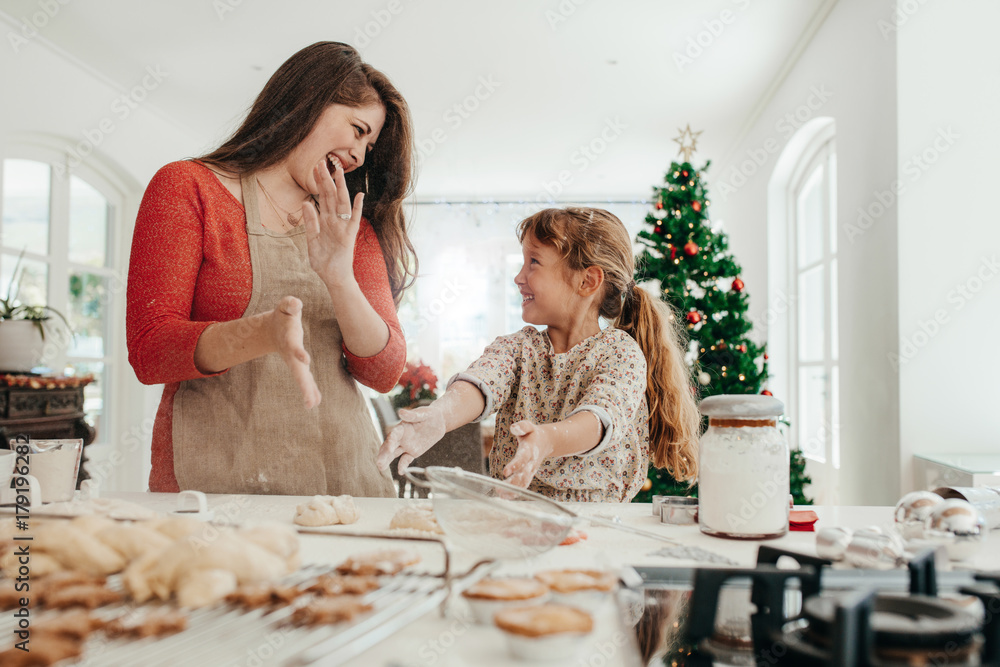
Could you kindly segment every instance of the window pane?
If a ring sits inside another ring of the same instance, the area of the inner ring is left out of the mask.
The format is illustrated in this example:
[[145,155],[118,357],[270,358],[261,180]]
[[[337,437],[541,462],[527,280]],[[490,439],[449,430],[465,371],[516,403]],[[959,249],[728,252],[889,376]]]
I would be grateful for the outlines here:
[[831,355],[832,360],[837,361],[839,354],[839,341],[838,328],[839,324],[838,309],[838,269],[837,260],[833,259],[830,263],[830,281],[831,285],[830,294],[830,319]]
[[820,265],[803,273],[799,277],[798,294],[799,317],[798,336],[799,360],[805,362],[823,360],[825,340],[824,319],[825,292],[824,287],[824,266]]
[[[22,258],[18,270],[18,284],[15,285],[11,294],[15,303],[30,305],[47,305],[48,268],[46,263]],[[11,287],[12,276],[19,256],[5,253],[0,258],[0,295],[6,298]]]
[[822,367],[799,368],[799,442],[800,448],[806,457],[821,462],[827,462],[826,443],[828,436],[825,411],[826,381],[825,373]]
[[837,192],[836,173],[837,165],[835,153],[831,153],[829,161],[829,191],[830,229],[829,233],[830,245],[830,253],[834,255],[837,251],[837,235],[838,231],[837,204],[837,200],[836,196]]
[[799,262],[799,268],[804,267],[823,258],[823,224],[824,220],[823,209],[823,169],[822,165],[814,170],[806,180],[798,197],[796,213]]
[[106,255],[109,213],[109,205],[106,199],[93,187],[76,176],[72,176],[70,180],[69,254],[69,262],[102,267],[106,265]]
[[105,356],[105,319],[107,308],[107,278],[90,273],[72,272],[69,277],[69,305],[67,315],[75,333],[69,355],[75,357],[91,357],[100,358]]
[[63,373],[68,376],[78,376],[93,375],[95,380],[84,388],[84,412],[87,420],[97,431],[99,441],[103,432],[104,400],[106,391],[105,380],[109,370],[102,362],[69,362]]
[[9,159],[4,161],[3,178],[3,208],[2,231],[2,245],[19,251],[25,248],[28,252],[44,255],[48,254],[49,229],[50,169],[47,164],[33,161]]
[[834,468],[840,468],[840,443],[839,439],[840,429],[839,383],[839,367],[835,366],[832,368],[831,391],[831,444],[832,460]]

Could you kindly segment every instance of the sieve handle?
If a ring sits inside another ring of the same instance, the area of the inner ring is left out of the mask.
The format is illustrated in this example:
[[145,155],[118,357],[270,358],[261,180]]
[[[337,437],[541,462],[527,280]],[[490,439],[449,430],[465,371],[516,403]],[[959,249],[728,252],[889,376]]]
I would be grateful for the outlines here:
[[679,542],[663,535],[650,531],[630,526],[623,523],[596,517],[578,515],[579,518],[593,525],[599,525],[646,537],[652,539],[668,543],[677,546],[681,546]]
[[[431,489],[434,487],[427,479],[426,473],[424,468],[416,467],[409,467],[403,471],[404,475],[411,483],[424,488]],[[415,474],[423,475],[423,479],[418,479]]]

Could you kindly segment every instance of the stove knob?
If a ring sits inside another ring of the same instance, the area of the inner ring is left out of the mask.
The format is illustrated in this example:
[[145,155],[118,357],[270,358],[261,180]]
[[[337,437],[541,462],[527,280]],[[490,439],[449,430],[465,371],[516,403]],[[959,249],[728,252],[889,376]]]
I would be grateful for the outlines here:
[[894,518],[897,528],[904,538],[919,538],[923,537],[924,526],[927,519],[935,507],[944,501],[941,495],[928,491],[915,491],[905,495],[896,505],[894,513]]
[[966,500],[956,499],[946,499],[936,506],[926,520],[924,528],[924,538],[945,548],[949,558],[953,561],[967,560],[977,554],[988,535],[988,528],[983,518],[974,506]]

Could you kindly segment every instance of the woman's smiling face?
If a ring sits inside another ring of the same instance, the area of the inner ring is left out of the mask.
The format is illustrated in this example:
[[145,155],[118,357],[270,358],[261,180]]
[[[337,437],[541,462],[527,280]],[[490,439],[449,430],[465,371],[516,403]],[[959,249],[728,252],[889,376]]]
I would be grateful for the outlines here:
[[324,160],[328,169],[332,174],[334,163],[339,162],[347,173],[363,165],[368,152],[373,149],[386,117],[385,108],[380,104],[373,104],[361,107],[351,107],[334,103],[325,109],[310,132],[302,142],[291,151],[285,161],[289,172],[298,185],[311,194],[319,195],[319,187],[313,176],[313,168]]

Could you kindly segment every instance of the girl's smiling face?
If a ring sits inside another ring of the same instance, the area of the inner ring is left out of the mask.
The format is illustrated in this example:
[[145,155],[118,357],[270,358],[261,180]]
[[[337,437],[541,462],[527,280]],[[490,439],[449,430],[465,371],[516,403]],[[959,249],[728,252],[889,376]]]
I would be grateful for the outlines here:
[[522,241],[522,251],[524,263],[514,280],[522,296],[522,321],[533,324],[553,326],[560,326],[569,321],[580,299],[574,286],[577,272],[571,271],[564,260],[553,246],[541,243],[529,232]]
[[333,103],[323,111],[313,128],[302,142],[291,151],[286,159],[289,173],[299,186],[311,194],[316,195],[320,192],[312,173],[316,164],[324,160],[328,169],[333,173],[334,163],[339,163],[347,173],[363,165],[368,152],[372,149],[385,122],[386,114],[385,109],[381,104],[353,107]]

